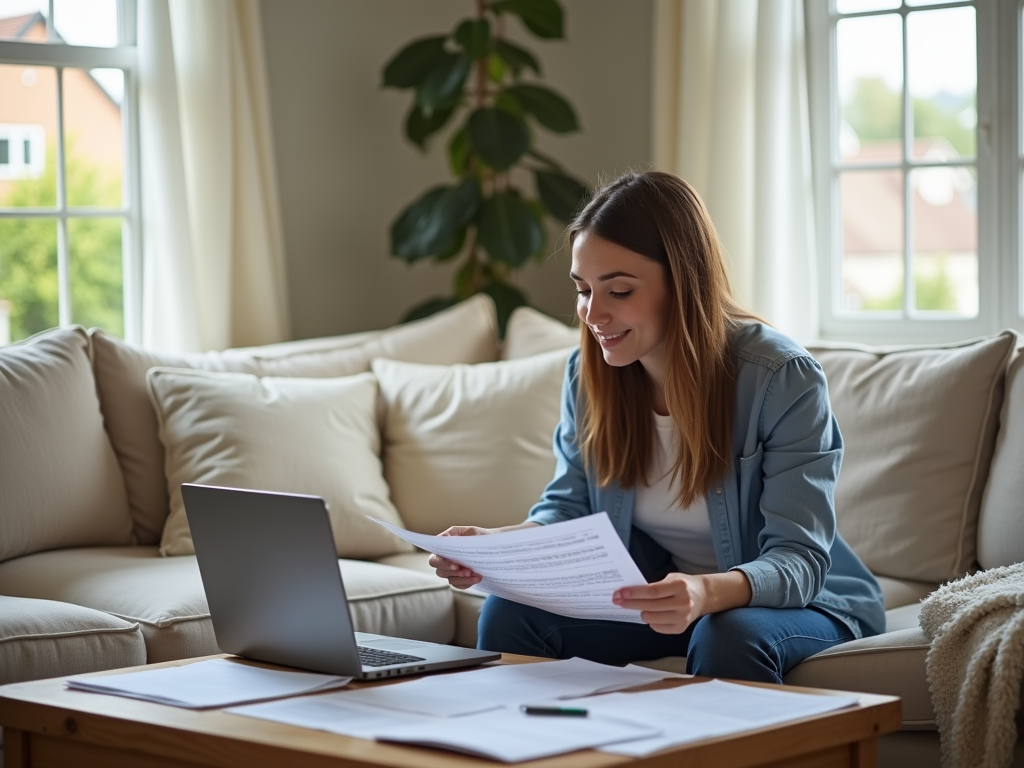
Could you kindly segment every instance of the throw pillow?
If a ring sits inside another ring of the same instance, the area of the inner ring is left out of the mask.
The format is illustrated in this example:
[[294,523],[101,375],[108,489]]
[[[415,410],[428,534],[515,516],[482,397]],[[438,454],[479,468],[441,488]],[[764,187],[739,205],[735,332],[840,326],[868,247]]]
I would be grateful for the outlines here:
[[193,555],[194,551],[179,487],[185,482],[323,496],[328,504],[338,557],[374,558],[412,548],[367,518],[366,514],[396,525],[403,524],[390,500],[380,465],[380,436],[376,417],[377,385],[370,373],[337,379],[259,378],[250,374],[210,373],[184,369],[154,368],[147,377],[159,425],[159,436],[166,450],[166,474],[171,493],[171,511],[164,529],[160,552],[165,555]]
[[807,347],[823,367],[828,381],[832,406],[844,438],[845,450],[835,498],[839,530],[871,570],[883,576],[936,583],[958,578],[975,566],[980,501],[992,453],[1003,394],[1004,372],[1017,339],[1014,333],[1006,332],[996,336],[947,345],[906,348],[876,348],[846,344],[815,345]]
[[433,535],[456,523],[490,527],[521,523],[553,474],[555,465],[551,440],[559,418],[561,388],[569,350],[561,350],[520,360],[474,365],[432,366],[381,360],[372,362],[384,403],[384,469],[393,500],[408,528]]
[[46,331],[27,340],[0,347],[0,457],[0,561],[48,549],[96,545],[123,545],[132,543],[132,528],[122,475],[105,429],[89,360],[89,338],[82,327]]
[[281,376],[334,377],[368,371],[372,355],[437,363],[492,361],[496,355],[496,322],[493,301],[484,294],[427,318],[388,330],[201,354],[175,355],[156,353],[141,349],[93,328],[93,366],[106,428],[122,468],[137,541],[141,544],[158,544],[169,513],[169,493],[164,472],[164,451],[158,436],[156,420],[146,387],[146,372],[154,366]]
[[575,347],[580,343],[580,330],[550,317],[530,307],[517,307],[509,316],[502,352],[502,360],[518,359],[551,351]]

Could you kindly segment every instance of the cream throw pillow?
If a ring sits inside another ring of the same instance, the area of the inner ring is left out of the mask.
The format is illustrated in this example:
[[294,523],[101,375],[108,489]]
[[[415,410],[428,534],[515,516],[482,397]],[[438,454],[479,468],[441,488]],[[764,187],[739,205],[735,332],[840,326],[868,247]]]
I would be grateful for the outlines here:
[[183,555],[195,553],[179,489],[183,482],[319,495],[328,503],[338,557],[370,559],[412,548],[363,516],[369,515],[396,525],[402,525],[381,473],[380,438],[376,417],[377,385],[370,373],[337,379],[261,378],[248,374],[210,373],[184,369],[153,368],[147,377],[166,455],[166,474],[171,493],[171,512],[163,532],[160,552],[165,555]]
[[517,307],[509,316],[502,352],[502,359],[507,360],[518,359],[547,352],[574,347],[580,344],[580,330],[550,317],[530,307]]
[[936,583],[959,578],[974,566],[977,555],[977,533],[980,502],[992,454],[1003,394],[1004,372],[1016,341],[1015,333],[1005,332],[1000,335],[948,345],[907,348],[874,348],[848,344],[808,345],[808,349],[821,364],[828,380],[831,403],[846,444],[835,497],[839,530],[871,570],[883,576]]
[[431,366],[380,360],[372,362],[385,406],[384,451],[385,476],[394,502],[409,529],[433,535],[456,523],[489,527],[521,523],[555,472],[552,437],[559,418],[561,389],[569,349],[519,360],[475,365]]

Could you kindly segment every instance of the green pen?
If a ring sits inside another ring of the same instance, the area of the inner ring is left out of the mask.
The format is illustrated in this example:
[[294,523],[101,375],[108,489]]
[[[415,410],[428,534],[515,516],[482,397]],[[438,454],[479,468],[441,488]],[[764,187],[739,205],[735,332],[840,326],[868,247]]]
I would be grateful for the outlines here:
[[538,706],[522,705],[521,709],[526,715],[568,716],[585,717],[588,715],[588,710],[583,708],[569,707],[545,706]]

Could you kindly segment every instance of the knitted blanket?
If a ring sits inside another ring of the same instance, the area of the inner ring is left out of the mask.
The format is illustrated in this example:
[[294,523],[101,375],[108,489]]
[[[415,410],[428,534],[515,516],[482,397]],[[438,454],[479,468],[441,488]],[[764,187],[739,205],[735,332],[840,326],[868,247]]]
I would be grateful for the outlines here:
[[919,624],[932,641],[926,660],[927,675],[940,734],[943,768],[1004,768],[1011,764],[1017,735],[1015,722],[1024,671],[1024,563],[979,572],[942,586],[923,601]]

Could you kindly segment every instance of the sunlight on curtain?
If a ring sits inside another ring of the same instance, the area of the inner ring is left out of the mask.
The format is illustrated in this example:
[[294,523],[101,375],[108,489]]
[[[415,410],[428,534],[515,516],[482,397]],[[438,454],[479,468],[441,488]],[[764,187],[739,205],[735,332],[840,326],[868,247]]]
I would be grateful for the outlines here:
[[282,234],[274,164],[262,38],[257,0],[234,0],[212,3],[195,0],[139,0],[140,114],[143,190],[144,274],[143,340],[146,346],[160,351],[181,352],[255,345],[288,339],[289,331]]
[[818,336],[817,278],[814,259],[813,207],[805,47],[802,0],[656,0],[654,17],[653,98],[654,164],[688,179],[704,198],[728,253],[734,292],[741,302],[793,337],[807,341]]

